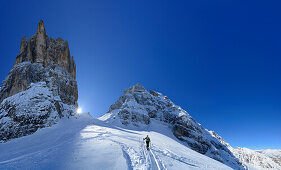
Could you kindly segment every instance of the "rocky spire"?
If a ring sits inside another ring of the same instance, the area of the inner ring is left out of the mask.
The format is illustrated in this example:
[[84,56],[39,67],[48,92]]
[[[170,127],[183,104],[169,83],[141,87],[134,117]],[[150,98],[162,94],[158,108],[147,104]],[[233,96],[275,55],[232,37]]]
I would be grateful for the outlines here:
[[47,44],[46,40],[47,36],[46,34],[44,25],[43,20],[40,20],[40,21],[37,28],[36,38],[35,55],[35,62],[42,63],[44,63],[44,58],[46,58],[46,51],[47,45],[45,44]]
[[37,30],[37,34],[42,34],[46,35],[44,24],[43,20],[41,19],[39,23],[38,24]]
[[70,52],[68,42],[58,37],[55,41],[53,38],[49,38],[46,33],[43,20],[40,20],[39,24],[38,22],[37,30],[36,34],[32,36],[28,39],[25,37],[22,38],[20,48],[20,52],[15,61],[14,66],[20,63],[28,61],[32,63],[39,63],[43,65],[45,67],[51,64],[57,64],[64,68],[65,70],[71,74],[74,79],[76,78],[76,65],[73,59],[73,56],[70,55]]
[[59,118],[66,116],[68,117],[74,115],[77,106],[78,94],[77,81],[76,83],[75,76],[76,68],[74,60],[70,53],[68,42],[60,38],[55,39],[47,37],[43,21],[41,20],[38,25],[36,34],[27,39],[25,36],[21,39],[20,52],[16,59],[14,66],[5,80],[4,80],[0,89],[0,141],[6,141],[10,139],[19,137],[34,133],[37,129],[49,126],[57,122]]
[[[6,98],[15,94],[22,91],[26,90],[29,85],[36,82],[45,80],[47,77],[43,73],[43,69],[49,70],[50,67],[59,67],[74,79],[70,81],[75,81],[76,75],[76,66],[73,57],[70,53],[68,42],[60,38],[54,39],[47,36],[45,29],[43,19],[38,24],[36,34],[29,38],[23,37],[21,41],[20,52],[16,58],[11,74],[8,78],[3,84],[3,87],[0,91],[0,103]],[[59,85],[61,87],[54,91],[58,94],[64,94],[60,95],[64,102],[72,104],[76,104],[78,96],[77,87],[71,88],[64,85],[63,87]],[[62,97],[69,95],[65,92],[71,90],[74,97],[68,101],[69,97]],[[27,65],[26,63],[29,62],[33,64],[37,64],[37,68],[33,68],[34,65]],[[22,65],[25,65],[28,67],[21,67]],[[43,67],[42,69],[38,69],[39,67]],[[54,80],[58,80],[57,76]],[[71,84],[76,86],[76,83]],[[35,69],[39,71],[37,73]],[[55,75],[52,72],[51,75]]]

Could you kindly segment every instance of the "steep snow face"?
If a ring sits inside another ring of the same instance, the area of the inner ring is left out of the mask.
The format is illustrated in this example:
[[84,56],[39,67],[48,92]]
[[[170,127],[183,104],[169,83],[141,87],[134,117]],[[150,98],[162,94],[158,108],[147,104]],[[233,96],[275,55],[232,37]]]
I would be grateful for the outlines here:
[[[135,128],[134,130],[117,127],[91,118],[87,115],[77,115],[68,119],[63,118],[54,126],[42,129],[31,135],[9,141],[5,143],[0,143],[0,169],[52,169],[56,170],[62,169],[75,170],[83,169],[108,170],[117,169],[148,170],[162,170],[166,169],[171,170],[187,170],[191,169],[198,170],[227,170],[231,168],[215,160],[192,150],[179,142],[173,135],[164,122],[152,120],[151,126],[145,129]],[[143,139],[148,134],[151,139],[150,151],[147,151]]]
[[281,154],[280,155],[281,151],[279,150],[257,150],[257,151],[246,148],[239,148],[239,147],[233,150],[233,151],[236,156],[244,163],[248,166],[253,168],[254,169],[277,169],[281,170],[280,162]]
[[67,105],[62,102],[59,96],[54,96],[47,86],[45,82],[37,82],[39,83],[31,84],[26,90],[16,94],[3,100],[0,106],[0,140],[5,141],[10,139],[19,137],[24,136],[30,134],[34,132],[39,128],[47,127],[57,122],[58,118],[73,115],[75,111],[75,107],[72,105]]
[[240,162],[232,153],[229,146],[223,139],[213,132],[210,132],[205,129],[199,124],[184,110],[180,107],[176,105],[166,96],[162,95],[162,94],[151,90],[149,92],[139,84],[138,84],[124,91],[124,94],[112,105],[110,107],[107,113],[99,119],[112,124],[125,127],[142,127],[151,125],[152,119],[166,123],[169,128],[178,139],[186,143],[191,148],[199,153],[204,154],[229,166],[235,169],[243,169],[245,168]]

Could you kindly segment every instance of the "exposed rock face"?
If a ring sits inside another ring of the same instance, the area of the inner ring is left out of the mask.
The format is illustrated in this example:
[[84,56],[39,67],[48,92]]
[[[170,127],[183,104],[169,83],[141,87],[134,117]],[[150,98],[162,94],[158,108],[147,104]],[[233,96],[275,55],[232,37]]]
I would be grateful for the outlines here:
[[38,32],[29,39],[25,39],[27,38],[25,37],[22,38],[20,48],[20,52],[16,59],[15,64],[13,65],[15,65],[22,62],[29,61],[32,63],[36,62],[39,63],[43,64],[45,66],[52,64],[58,64],[63,67],[66,71],[70,73],[75,80],[76,76],[76,66],[72,56],[70,56],[69,45],[68,47],[68,42],[61,39],[62,38],[57,38],[55,41],[53,38],[49,38],[46,34],[43,21],[41,20],[38,25],[37,31]]
[[[43,21],[41,20],[38,25],[37,33],[29,38],[23,37],[21,41],[20,52],[15,61],[13,68],[9,73],[8,77],[3,81],[0,90],[0,141],[22,136],[35,132],[39,128],[47,126],[54,123],[60,117],[74,115],[76,105],[77,107],[78,92],[76,79],[76,66],[72,56],[70,54],[68,43],[60,38],[56,40],[47,36],[45,30]],[[37,88],[36,94],[32,89],[36,87],[40,87],[40,89],[46,92],[42,94]],[[49,103],[44,110],[38,110],[40,105],[45,106],[47,100]],[[27,101],[21,100],[22,102],[17,104],[15,96],[20,99],[21,98],[27,99]],[[32,96],[35,98],[30,98],[26,96]],[[48,96],[43,96],[47,93],[48,90]]]
[[[49,67],[54,69],[57,67],[61,67],[72,76],[70,85],[64,86],[57,85],[61,89],[57,89],[57,93],[61,96],[64,101],[69,104],[76,104],[78,97],[76,81],[75,82],[76,74],[76,66],[72,56],[70,54],[68,43],[60,38],[56,40],[47,36],[45,30],[43,21],[41,20],[38,25],[37,33],[27,40],[25,36],[21,39],[20,52],[16,59],[13,69],[9,74],[6,80],[2,83],[2,87],[0,93],[0,103],[6,98],[26,89],[30,83],[35,82],[41,81],[46,78],[44,72],[49,71],[41,69],[37,71],[33,70],[34,66],[30,66],[34,63],[39,63],[43,65],[44,69]],[[19,68],[15,66],[20,63],[27,62],[33,63],[27,67],[29,68]],[[72,94],[73,99],[68,101],[64,100],[66,95],[67,94]],[[58,81],[58,75],[53,75],[51,72],[51,75],[47,75],[49,78],[52,77]]]
[[199,124],[184,110],[180,107],[175,105],[167,96],[162,95],[162,94],[151,90],[149,92],[139,84],[126,90],[125,90],[123,95],[112,105],[110,107],[107,113],[99,119],[113,122],[120,121],[123,126],[134,125],[132,126],[149,125],[154,120],[155,120],[167,123],[173,133],[179,140],[183,141],[191,148],[199,153],[204,154],[225,164],[235,169],[245,169],[241,162],[234,156],[230,150],[231,148],[224,140],[215,133],[205,129]]

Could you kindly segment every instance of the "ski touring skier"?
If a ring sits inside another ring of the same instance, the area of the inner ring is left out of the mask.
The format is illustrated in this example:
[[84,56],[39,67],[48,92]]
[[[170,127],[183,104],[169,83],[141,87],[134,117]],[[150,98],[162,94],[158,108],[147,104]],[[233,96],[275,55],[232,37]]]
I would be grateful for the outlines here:
[[142,140],[145,140],[146,142],[146,147],[148,151],[149,149],[149,147],[150,139],[148,135]]

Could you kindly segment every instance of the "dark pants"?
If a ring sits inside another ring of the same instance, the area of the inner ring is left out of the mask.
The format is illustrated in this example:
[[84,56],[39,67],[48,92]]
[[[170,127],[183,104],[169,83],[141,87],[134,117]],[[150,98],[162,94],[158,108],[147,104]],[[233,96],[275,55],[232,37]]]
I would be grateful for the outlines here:
[[149,147],[149,141],[146,141],[146,145],[148,149]]

